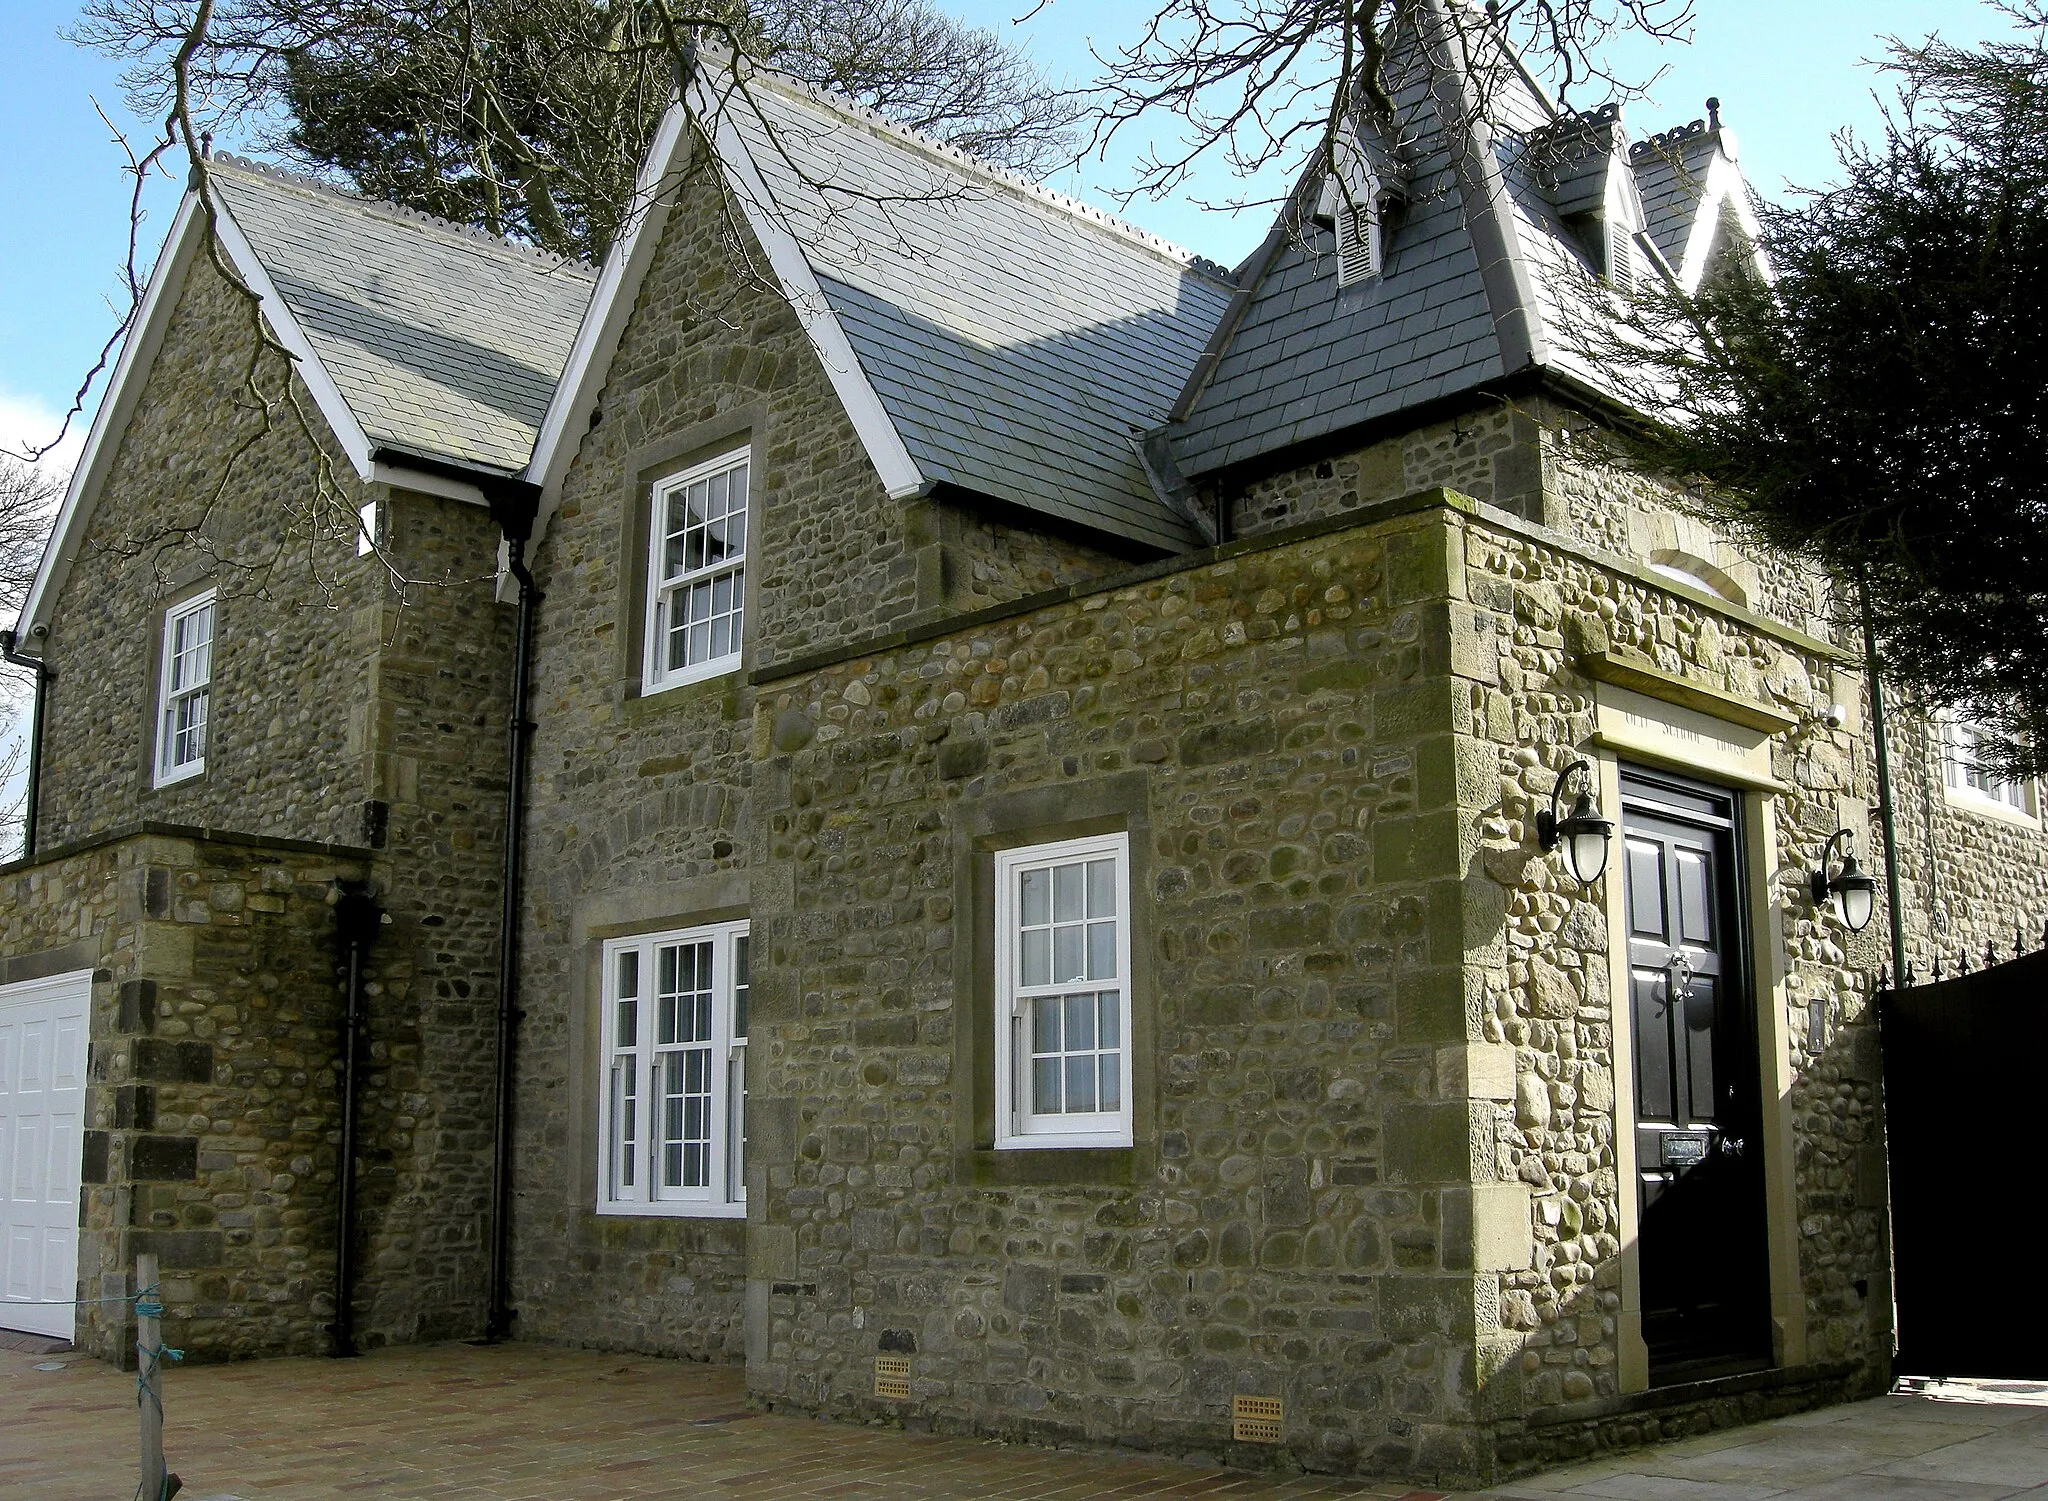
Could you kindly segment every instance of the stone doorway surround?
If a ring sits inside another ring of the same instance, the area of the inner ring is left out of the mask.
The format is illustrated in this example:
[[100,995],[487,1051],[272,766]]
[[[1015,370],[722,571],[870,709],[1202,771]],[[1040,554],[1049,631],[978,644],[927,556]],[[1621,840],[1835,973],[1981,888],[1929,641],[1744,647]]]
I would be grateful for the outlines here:
[[[1596,719],[1593,750],[1603,807],[1617,814],[1622,805],[1620,766],[1625,761],[1719,783],[1737,794],[1741,804],[1739,901],[1747,911],[1761,1097],[1770,1300],[1775,1368],[1808,1363],[1805,1299],[1799,1271],[1790,1049],[1783,914],[1771,898],[1779,800],[1789,789],[1772,774],[1771,742],[1797,722],[1771,707],[1668,674],[1631,656],[1605,651],[1582,658],[1579,666],[1595,681]],[[1628,998],[1625,883],[1612,874],[1606,884],[1610,1002],[1617,1076],[1614,1082],[1616,1180],[1633,1184],[1637,1175],[1633,1077],[1622,1076],[1634,1058],[1633,1022]],[[1622,1393],[1643,1392],[1651,1386],[1649,1352],[1643,1333],[1638,1201],[1632,1192],[1618,1195],[1622,1306],[1618,1321],[1618,1379]]]

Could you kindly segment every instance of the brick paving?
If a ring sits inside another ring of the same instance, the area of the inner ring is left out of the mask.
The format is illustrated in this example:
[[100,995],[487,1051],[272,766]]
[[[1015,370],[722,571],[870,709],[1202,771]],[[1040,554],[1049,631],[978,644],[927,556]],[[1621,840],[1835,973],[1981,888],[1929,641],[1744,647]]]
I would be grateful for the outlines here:
[[[1243,1473],[1158,1460],[931,1436],[748,1412],[739,1369],[517,1344],[483,1348],[457,1344],[385,1350],[348,1363],[304,1358],[168,1369],[166,1453],[185,1483],[183,1501],[274,1498],[608,1501],[655,1497],[935,1501],[939,1498],[1231,1498],[1289,1501],[1344,1497],[1436,1501],[1434,1492],[1297,1475]],[[136,1488],[134,1378],[82,1356],[0,1350],[0,1501],[118,1501]]]

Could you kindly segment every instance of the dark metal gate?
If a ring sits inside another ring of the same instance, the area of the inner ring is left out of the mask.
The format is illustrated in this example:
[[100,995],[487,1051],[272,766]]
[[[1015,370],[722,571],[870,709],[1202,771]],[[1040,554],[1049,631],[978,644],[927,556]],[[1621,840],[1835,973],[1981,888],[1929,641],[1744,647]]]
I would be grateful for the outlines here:
[[1900,1374],[2048,1379],[2048,1353],[2025,1306],[2039,1275],[2044,1215],[2029,1144],[2042,1139],[2044,1082],[2048,1082],[2048,950],[1934,983],[1886,993],[1880,999]]

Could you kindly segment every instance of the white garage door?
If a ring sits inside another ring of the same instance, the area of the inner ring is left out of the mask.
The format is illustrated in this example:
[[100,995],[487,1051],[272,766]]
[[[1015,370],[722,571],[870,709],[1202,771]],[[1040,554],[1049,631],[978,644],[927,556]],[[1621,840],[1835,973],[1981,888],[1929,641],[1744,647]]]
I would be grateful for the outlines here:
[[0,987],[0,1327],[70,1339],[75,1333],[75,1309],[68,1304],[77,1294],[77,1245],[91,975],[90,971]]

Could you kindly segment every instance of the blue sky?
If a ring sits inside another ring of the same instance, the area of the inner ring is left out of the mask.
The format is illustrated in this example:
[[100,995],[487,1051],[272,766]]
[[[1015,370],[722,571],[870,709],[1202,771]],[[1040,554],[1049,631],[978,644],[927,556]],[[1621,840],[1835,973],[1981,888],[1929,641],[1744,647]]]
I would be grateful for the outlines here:
[[[56,37],[76,11],[72,0],[9,0],[0,10],[0,138],[15,143],[0,166],[0,401],[0,442],[19,439],[38,417],[60,411],[109,330],[126,230],[123,160],[91,107],[93,97],[126,124],[115,65]],[[1650,105],[1635,105],[1629,119],[1638,134],[1697,117],[1708,94],[1719,95],[1753,181],[1766,192],[1827,179],[1834,161],[1829,136],[1846,124],[1868,130],[1876,118],[1870,92],[1880,81],[1861,62],[1878,54],[1883,33],[1938,31],[1971,40],[1998,27],[1979,0],[1698,0],[1699,20],[1690,46],[1628,45],[1621,66],[1639,78],[1667,68]],[[1023,42],[1054,77],[1079,85],[1093,75],[1089,44],[1106,49],[1133,35],[1150,8],[1136,0],[1050,0],[1028,23],[1013,25],[1030,0],[950,0],[956,12]],[[1177,200],[1134,204],[1127,216],[1212,258],[1231,263],[1249,250],[1265,231],[1263,210],[1231,217],[1195,208],[1187,196],[1228,199],[1237,187],[1219,173]],[[1099,189],[1129,181],[1128,154],[1052,183],[1115,208]],[[151,193],[150,249],[168,224],[178,184],[165,179]]]

